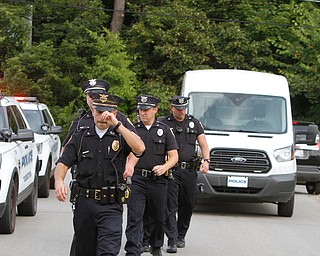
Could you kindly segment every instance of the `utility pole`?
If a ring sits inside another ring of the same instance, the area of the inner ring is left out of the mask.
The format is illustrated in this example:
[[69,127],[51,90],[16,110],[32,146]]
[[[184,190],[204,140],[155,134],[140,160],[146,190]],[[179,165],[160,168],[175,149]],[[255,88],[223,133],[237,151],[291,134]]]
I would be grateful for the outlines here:
[[29,7],[29,13],[26,17],[26,21],[28,29],[27,35],[28,39],[28,45],[31,46],[32,44],[32,27],[33,23],[32,25],[33,15],[33,5],[31,4],[27,6]]
[[112,33],[116,33],[121,31],[122,26],[124,18],[125,2],[125,0],[114,0],[114,9],[112,17],[111,25],[110,26],[110,30]]

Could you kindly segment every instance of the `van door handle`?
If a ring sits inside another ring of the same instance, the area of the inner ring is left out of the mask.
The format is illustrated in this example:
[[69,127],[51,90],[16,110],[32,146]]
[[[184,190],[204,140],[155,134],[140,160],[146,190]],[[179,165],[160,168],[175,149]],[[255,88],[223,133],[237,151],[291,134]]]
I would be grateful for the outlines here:
[[26,150],[28,147],[28,145],[26,145],[25,148]]

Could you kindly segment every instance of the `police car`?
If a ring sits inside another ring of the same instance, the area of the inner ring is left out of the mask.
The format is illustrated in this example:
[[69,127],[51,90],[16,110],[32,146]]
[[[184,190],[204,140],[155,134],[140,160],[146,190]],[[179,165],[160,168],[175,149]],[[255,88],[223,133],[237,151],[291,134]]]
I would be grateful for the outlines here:
[[38,183],[38,179],[36,167],[37,165],[37,149],[34,140],[34,133],[29,127],[18,102],[12,99],[1,96],[0,97],[0,233],[5,234],[9,234],[14,233],[16,221],[16,214],[23,216],[34,216],[37,211]]
[[59,135],[62,130],[61,126],[56,126],[55,122],[46,104],[39,103],[36,97],[14,97],[19,102],[24,114],[34,133],[36,145],[37,145],[39,161],[39,192],[38,190],[39,197],[47,198],[49,194],[50,187],[53,188],[53,177],[56,164],[55,164],[59,157],[61,145],[61,141]]

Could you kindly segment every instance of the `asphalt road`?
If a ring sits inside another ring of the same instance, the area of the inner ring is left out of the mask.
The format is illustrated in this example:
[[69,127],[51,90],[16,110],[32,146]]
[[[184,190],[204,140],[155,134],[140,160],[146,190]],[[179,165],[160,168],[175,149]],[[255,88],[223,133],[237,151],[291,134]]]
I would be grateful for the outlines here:
[[[191,226],[186,239],[186,248],[178,250],[178,255],[192,256],[196,255],[201,256],[223,255],[232,256],[310,256],[318,256],[320,251],[320,196],[307,194],[304,186],[296,186],[295,212],[292,218],[277,217],[277,206],[272,204],[256,204],[224,203],[207,200],[200,200],[193,217]],[[72,227],[72,215],[69,203],[58,202],[55,198],[54,191],[50,191],[50,196],[46,199],[39,199],[38,210],[36,217],[17,217],[16,231],[11,235],[0,235],[0,256],[64,256],[68,255],[73,232]],[[119,256],[124,256],[126,252],[122,249]],[[170,255],[165,252],[165,246],[162,255]],[[124,236],[123,245],[125,240]]]

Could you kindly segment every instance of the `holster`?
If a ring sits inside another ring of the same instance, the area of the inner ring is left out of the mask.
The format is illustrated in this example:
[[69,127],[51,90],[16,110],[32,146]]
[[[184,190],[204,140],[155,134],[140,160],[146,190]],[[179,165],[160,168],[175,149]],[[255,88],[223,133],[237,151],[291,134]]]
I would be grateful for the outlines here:
[[78,195],[78,190],[79,186],[77,182],[78,181],[72,180],[71,180],[69,185],[70,189],[70,197],[69,199],[70,203],[74,204]]
[[194,159],[193,160],[193,165],[191,170],[196,171],[198,171],[200,168],[202,162],[200,161],[202,160],[200,156],[199,156]]
[[127,203],[130,196],[130,191],[131,193],[130,186],[128,184],[122,183],[118,185],[117,190],[117,199],[120,204],[125,204]]

